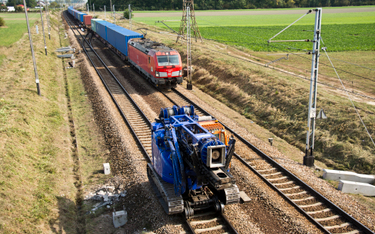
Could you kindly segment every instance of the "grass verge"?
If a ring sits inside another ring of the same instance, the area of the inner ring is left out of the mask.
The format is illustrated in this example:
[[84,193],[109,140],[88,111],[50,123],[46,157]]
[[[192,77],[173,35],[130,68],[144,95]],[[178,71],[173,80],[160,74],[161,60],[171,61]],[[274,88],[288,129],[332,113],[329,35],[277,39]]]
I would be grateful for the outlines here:
[[[5,21],[5,23],[6,27],[4,27],[0,28],[0,46],[4,46],[8,47],[14,43],[15,42],[21,39],[21,38],[27,31],[27,27],[25,15],[24,13],[16,13],[12,14],[4,13],[0,13],[0,17],[2,17]],[[40,14],[34,13],[30,13],[32,14],[28,14],[30,26],[30,28],[32,28],[37,20],[40,19]]]
[[[76,204],[77,194],[75,172],[74,162],[72,158],[72,139],[71,139],[64,79],[63,64],[53,51],[58,47],[69,45],[67,40],[61,44],[58,39],[59,35],[63,37],[63,29],[57,30],[61,24],[60,15],[55,14],[52,19],[51,40],[47,40],[48,56],[44,56],[44,46],[42,34],[35,35],[35,28],[31,28],[42,96],[37,95],[30,47],[24,46],[29,39],[25,36],[20,40],[7,47],[0,47],[0,54],[6,55],[0,68],[1,95],[0,102],[0,218],[0,233],[75,233],[80,230],[77,222],[78,214]],[[98,171],[102,161],[98,159],[102,156],[101,145],[95,123],[86,119],[92,119],[91,106],[85,95],[78,70],[72,69],[67,74],[72,105],[72,110],[77,127],[77,137],[81,150],[79,151],[81,159],[85,164],[81,169],[86,178]],[[11,39],[16,41],[17,34]]]

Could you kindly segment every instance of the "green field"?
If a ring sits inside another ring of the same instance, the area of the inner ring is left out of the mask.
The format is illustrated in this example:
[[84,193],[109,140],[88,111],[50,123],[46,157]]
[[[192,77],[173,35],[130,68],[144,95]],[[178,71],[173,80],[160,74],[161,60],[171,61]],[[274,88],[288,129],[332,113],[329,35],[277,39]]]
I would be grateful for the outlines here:
[[[232,15],[223,17],[221,16],[204,16],[196,17],[198,25],[203,38],[215,40],[231,45],[243,46],[255,51],[282,51],[288,48],[307,49],[311,49],[311,43],[306,43],[302,42],[296,43],[285,43],[268,45],[267,40],[301,16],[301,14],[293,14],[285,15],[282,14],[278,15]],[[375,12],[335,13],[330,13],[324,14],[323,10],[322,23],[322,36],[324,43],[322,46],[326,46],[329,51],[355,51],[360,50],[364,51],[375,50]],[[313,39],[313,34],[315,14],[309,14],[273,40],[281,39],[285,40],[298,39]],[[154,22],[162,20],[169,26],[178,32],[181,17],[165,17],[152,17],[134,18],[136,21],[159,26],[169,30],[163,24]]]
[[[312,8],[270,8],[272,9],[266,8],[268,9],[241,9],[221,10],[197,10],[194,12],[209,12],[228,11],[234,11],[232,12],[239,11],[271,11],[269,10],[275,11],[294,10],[299,10],[303,9],[308,10]],[[138,10],[134,13],[163,13],[161,14],[170,13],[181,13],[181,10],[160,11],[138,11]],[[364,8],[375,7],[375,5],[367,5],[365,6],[347,6],[339,7],[340,8],[340,9],[351,8]],[[324,9],[337,9],[338,7],[329,7],[324,7]]]
[[[289,48],[294,48],[310,50],[312,49],[312,42],[293,42],[272,43],[268,44],[267,40],[283,29],[283,26],[259,26],[257,27],[201,27],[200,31],[203,37],[207,39],[211,39],[231,45],[243,46],[254,51],[285,51]],[[327,48],[328,51],[362,51],[375,50],[375,40],[369,40],[369,38],[375,38],[375,24],[363,24],[349,25],[342,24],[338,25],[324,25],[322,36],[324,44],[321,45]],[[300,25],[291,28],[278,36],[273,40],[304,39],[313,39],[313,26],[304,25]]]
[[[27,32],[27,27],[25,15],[24,13],[1,13],[0,16],[1,17],[5,20],[5,27],[1,27],[0,30],[0,46],[9,46],[20,39],[21,38],[23,34]],[[32,13],[28,14],[30,25],[31,26],[33,26],[35,21],[39,19],[40,18],[40,14],[36,13]]]

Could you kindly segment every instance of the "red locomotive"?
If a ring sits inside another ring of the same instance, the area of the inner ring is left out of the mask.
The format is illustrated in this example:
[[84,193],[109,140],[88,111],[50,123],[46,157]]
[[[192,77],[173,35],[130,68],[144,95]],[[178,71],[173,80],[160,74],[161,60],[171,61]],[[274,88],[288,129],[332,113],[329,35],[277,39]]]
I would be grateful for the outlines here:
[[146,76],[146,78],[156,85],[169,86],[176,86],[177,84],[181,84],[183,80],[182,75],[182,64],[180,55],[177,51],[160,43],[152,41],[148,39],[142,38],[136,38],[128,41],[129,46],[128,48],[129,52],[128,56],[128,60],[132,65]]

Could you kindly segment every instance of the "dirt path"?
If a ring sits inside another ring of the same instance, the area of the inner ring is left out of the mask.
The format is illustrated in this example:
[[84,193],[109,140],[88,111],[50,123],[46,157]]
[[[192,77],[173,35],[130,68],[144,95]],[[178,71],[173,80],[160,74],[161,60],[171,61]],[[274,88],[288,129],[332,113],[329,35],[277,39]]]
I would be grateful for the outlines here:
[[[196,11],[195,14],[197,16],[221,16],[242,15],[273,15],[298,14],[302,14],[306,13],[306,9],[288,9],[286,10],[228,10],[206,11]],[[347,13],[366,12],[370,12],[375,11],[375,7],[366,7],[362,8],[348,8],[326,9],[323,8],[324,13]],[[159,13],[134,13],[134,17],[157,17],[163,15],[163,17],[177,17],[181,16],[181,12],[165,13],[164,11]]]

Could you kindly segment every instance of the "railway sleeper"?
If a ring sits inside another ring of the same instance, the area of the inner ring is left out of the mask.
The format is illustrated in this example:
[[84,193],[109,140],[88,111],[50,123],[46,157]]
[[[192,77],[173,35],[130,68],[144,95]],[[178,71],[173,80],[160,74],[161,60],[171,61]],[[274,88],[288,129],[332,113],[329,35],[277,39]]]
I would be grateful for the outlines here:
[[288,182],[277,183],[273,183],[274,186],[281,186],[285,185],[292,184],[295,182],[293,181],[286,181]]
[[308,192],[306,191],[301,191],[303,192],[293,193],[284,193],[285,195],[289,197],[290,196],[295,196],[305,194]]
[[343,223],[339,225],[329,226],[324,226],[325,229],[329,230],[343,228],[351,225],[351,223],[347,222]]
[[258,170],[259,173],[271,171],[276,170],[276,168],[273,168],[272,166],[272,168],[260,170]]
[[333,216],[322,218],[315,218],[313,219],[319,222],[328,221],[342,217],[339,215],[333,215]]
[[299,202],[311,200],[315,199],[315,197],[311,196],[309,197],[298,199],[290,199],[294,202]]
[[[262,174],[262,176],[266,177],[278,175],[282,174],[282,172],[275,172],[277,173],[266,174]],[[258,172],[259,172],[259,171],[258,170]]]
[[316,202],[318,203],[303,205],[299,205],[300,208],[308,208],[322,205],[324,204],[320,202]]
[[270,179],[266,179],[271,182],[273,181],[277,181],[287,179],[289,178],[286,176],[284,176],[282,177]]
[[326,209],[315,211],[307,211],[306,213],[310,215],[311,215],[327,212],[332,211],[330,208],[326,208]]
[[339,234],[355,234],[362,233],[358,230],[352,230],[352,231],[341,233]]
[[222,229],[226,228],[225,227],[225,225],[218,225],[214,227],[204,228],[197,229],[193,230],[197,233],[200,233],[212,231]]
[[[285,191],[289,190],[298,189],[302,187],[298,185],[296,186],[285,188],[279,188],[280,191]],[[288,195],[287,193],[286,195]]]
[[208,220],[192,221],[189,223],[192,225],[204,224],[212,222],[219,221],[220,219],[216,217],[217,218],[208,219]]

